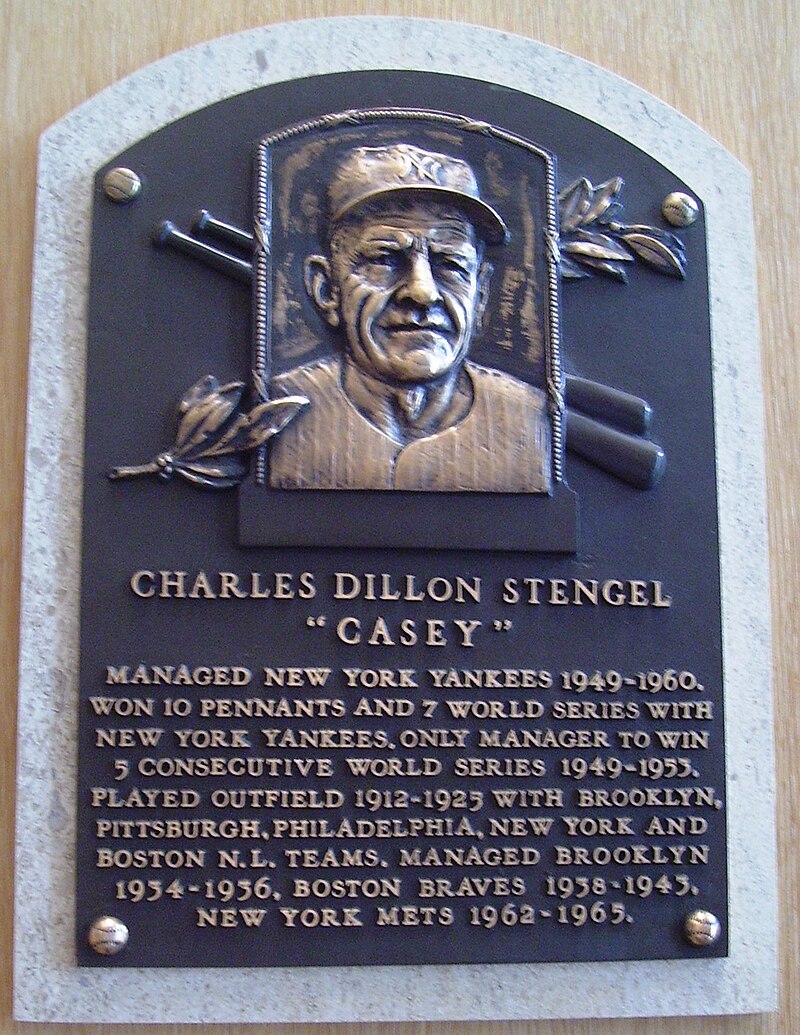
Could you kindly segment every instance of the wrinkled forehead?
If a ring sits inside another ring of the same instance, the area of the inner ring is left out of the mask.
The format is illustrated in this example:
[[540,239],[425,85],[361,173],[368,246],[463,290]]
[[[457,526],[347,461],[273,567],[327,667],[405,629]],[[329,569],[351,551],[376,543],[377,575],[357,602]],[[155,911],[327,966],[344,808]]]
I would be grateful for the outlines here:
[[332,240],[342,247],[357,247],[360,243],[387,238],[401,243],[410,237],[417,238],[422,237],[431,243],[460,247],[468,246],[477,251],[480,245],[480,240],[470,219],[457,205],[441,201],[403,200],[394,200],[368,204],[335,227]]

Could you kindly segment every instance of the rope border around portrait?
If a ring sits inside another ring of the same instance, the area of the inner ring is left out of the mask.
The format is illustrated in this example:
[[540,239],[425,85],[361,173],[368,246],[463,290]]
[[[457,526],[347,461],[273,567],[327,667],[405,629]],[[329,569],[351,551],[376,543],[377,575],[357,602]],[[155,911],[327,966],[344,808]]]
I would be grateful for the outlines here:
[[[486,122],[476,120],[464,115],[425,109],[381,108],[377,109],[352,109],[322,116],[285,127],[262,138],[257,148],[255,173],[256,193],[254,235],[257,243],[253,271],[254,282],[253,331],[253,390],[259,401],[267,400],[272,361],[272,148],[277,144],[313,131],[331,131],[346,125],[362,125],[371,121],[394,120],[437,122],[466,132],[482,134],[522,148],[544,162],[546,181],[546,223],[543,229],[547,274],[546,297],[546,318],[544,322],[546,381],[552,433],[552,473],[554,483],[562,483],[564,476],[564,375],[561,355],[560,326],[558,221],[555,159],[552,154],[524,138]],[[258,486],[266,485],[267,463],[266,448],[261,446],[255,459],[255,481]]]

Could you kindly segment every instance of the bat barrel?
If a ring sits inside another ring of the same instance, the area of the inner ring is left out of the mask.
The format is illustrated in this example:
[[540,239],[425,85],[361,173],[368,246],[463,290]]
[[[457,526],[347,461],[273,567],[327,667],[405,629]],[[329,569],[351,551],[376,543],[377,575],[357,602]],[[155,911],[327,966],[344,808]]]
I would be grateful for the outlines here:
[[646,435],[650,428],[652,413],[651,407],[645,400],[633,395],[597,382],[574,376],[566,376],[566,402],[569,407],[578,409],[588,416],[613,424],[621,430],[636,435]]
[[666,457],[662,448],[649,440],[638,438],[609,427],[584,415],[568,409],[566,416],[566,445],[569,450],[638,489],[652,489],[657,485],[663,474],[666,464]]

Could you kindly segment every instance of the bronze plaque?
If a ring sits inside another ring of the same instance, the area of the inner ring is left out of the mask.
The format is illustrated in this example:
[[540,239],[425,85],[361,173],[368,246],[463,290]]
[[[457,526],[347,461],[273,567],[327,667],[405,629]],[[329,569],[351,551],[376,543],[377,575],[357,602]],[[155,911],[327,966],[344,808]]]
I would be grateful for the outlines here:
[[83,967],[245,967],[644,960],[725,956],[728,945],[721,631],[711,353],[703,201],[652,158],[609,130],[530,95],[453,76],[396,71],[340,74],[276,84],[217,103],[153,133],[97,171],[93,219],[85,455],[76,952]]

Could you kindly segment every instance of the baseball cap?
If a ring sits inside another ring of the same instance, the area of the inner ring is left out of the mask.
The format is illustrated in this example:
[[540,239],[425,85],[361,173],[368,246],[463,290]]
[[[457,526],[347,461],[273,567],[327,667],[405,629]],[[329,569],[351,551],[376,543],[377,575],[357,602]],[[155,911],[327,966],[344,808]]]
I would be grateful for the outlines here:
[[508,236],[507,226],[495,209],[480,198],[478,183],[472,168],[464,161],[450,156],[431,152],[406,142],[377,147],[358,147],[349,152],[340,163],[330,183],[329,198],[331,220],[338,222],[363,204],[413,191],[451,200],[464,210],[489,244],[502,244]]

